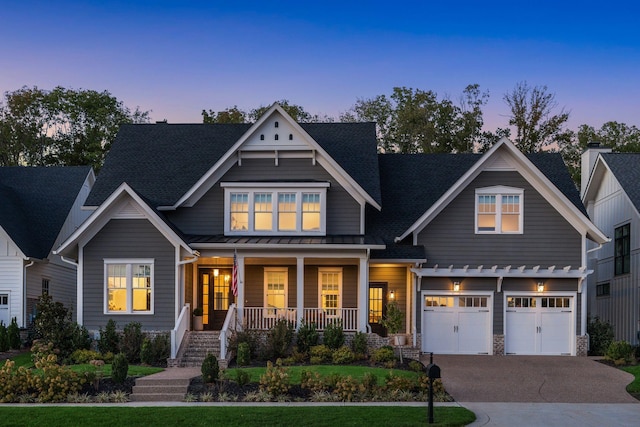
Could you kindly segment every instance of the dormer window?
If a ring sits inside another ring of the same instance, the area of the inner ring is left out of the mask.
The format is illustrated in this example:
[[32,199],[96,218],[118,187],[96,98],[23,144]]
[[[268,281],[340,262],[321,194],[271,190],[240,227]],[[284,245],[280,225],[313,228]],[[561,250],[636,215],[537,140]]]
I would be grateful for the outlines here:
[[221,185],[225,190],[225,235],[325,235],[326,189],[330,183],[301,183],[297,184],[263,183],[222,183]]
[[521,234],[523,231],[523,189],[499,186],[476,189],[475,202],[475,229],[477,234]]

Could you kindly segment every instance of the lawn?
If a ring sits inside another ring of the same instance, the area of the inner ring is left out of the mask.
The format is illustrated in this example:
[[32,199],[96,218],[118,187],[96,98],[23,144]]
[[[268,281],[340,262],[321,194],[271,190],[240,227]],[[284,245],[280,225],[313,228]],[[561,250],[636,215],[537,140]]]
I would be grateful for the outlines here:
[[[322,377],[326,377],[332,374],[338,374],[342,377],[350,376],[361,382],[365,373],[373,373],[377,378],[378,385],[383,385],[385,378],[390,371],[397,376],[413,378],[417,378],[419,374],[415,372],[406,370],[381,368],[376,367],[353,365],[322,365],[300,366],[297,365],[285,367],[289,374],[289,378],[292,384],[300,384],[301,372],[305,370],[313,372],[318,372]],[[236,379],[236,373],[239,369],[250,374],[250,382],[260,382],[260,377],[266,372],[266,367],[252,367],[250,368],[231,368],[224,371],[225,377],[232,380]]]
[[[126,420],[126,425],[133,426],[166,425],[215,426],[318,426],[422,426],[427,424],[427,405],[421,407],[391,406],[373,406],[289,407],[276,406],[260,407],[239,405],[227,407],[198,406],[190,407],[102,407],[98,406],[76,407],[63,406],[45,407],[3,407],[0,426],[61,426],[76,425],[109,426],[119,424]],[[434,407],[434,426],[463,426],[475,421],[475,415],[467,409],[460,407]]]
[[625,389],[636,398],[640,399],[640,365],[636,365],[634,366],[629,366],[621,368],[621,369],[634,375],[635,377],[634,381],[629,384]]

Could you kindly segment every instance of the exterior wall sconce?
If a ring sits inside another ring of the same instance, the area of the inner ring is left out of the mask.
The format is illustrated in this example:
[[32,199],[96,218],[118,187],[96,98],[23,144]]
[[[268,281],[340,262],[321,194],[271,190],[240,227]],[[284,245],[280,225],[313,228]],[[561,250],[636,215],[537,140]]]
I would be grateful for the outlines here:
[[544,292],[545,287],[543,282],[542,281],[538,281],[540,282],[537,282],[537,290],[539,293]]
[[218,277],[219,275],[219,269],[215,268],[213,271],[213,273],[214,277]]
[[453,284],[453,291],[455,292],[459,292],[460,290],[460,282],[458,281],[454,281]]
[[395,291],[393,290],[391,290],[389,296],[391,300],[395,300]]

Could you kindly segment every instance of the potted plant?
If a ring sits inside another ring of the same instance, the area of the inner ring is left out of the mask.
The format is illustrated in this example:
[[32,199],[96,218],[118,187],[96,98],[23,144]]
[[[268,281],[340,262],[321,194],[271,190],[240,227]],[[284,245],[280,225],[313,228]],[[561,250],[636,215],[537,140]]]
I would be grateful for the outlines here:
[[404,314],[395,300],[386,305],[386,312],[381,321],[382,326],[386,328],[388,333],[393,336],[395,345],[406,345],[406,336],[403,334],[399,334],[404,318]]
[[196,331],[202,331],[203,329],[203,309],[199,307],[198,307],[193,310],[193,330]]

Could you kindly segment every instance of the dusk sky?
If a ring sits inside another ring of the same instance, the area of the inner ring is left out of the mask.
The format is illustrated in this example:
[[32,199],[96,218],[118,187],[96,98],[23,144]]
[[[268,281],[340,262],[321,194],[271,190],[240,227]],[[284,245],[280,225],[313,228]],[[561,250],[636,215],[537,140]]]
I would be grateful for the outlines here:
[[166,119],[171,123],[200,123],[202,109],[220,110],[236,105],[245,111],[283,98],[302,106],[311,113],[337,116],[351,107],[357,99],[391,93],[394,86],[418,88],[457,100],[466,85],[476,83],[491,96],[485,111],[485,130],[506,127],[508,110],[502,96],[522,80],[532,85],[546,85],[560,106],[571,112],[570,129],[585,123],[599,128],[604,122],[613,120],[640,127],[640,6],[639,2],[507,1],[491,2],[469,1],[281,1],[277,2],[231,1],[58,1],[4,0],[0,9],[0,92],[12,91],[25,86],[51,89],[57,86],[78,89],[106,90],[130,107],[151,110],[152,121]]

